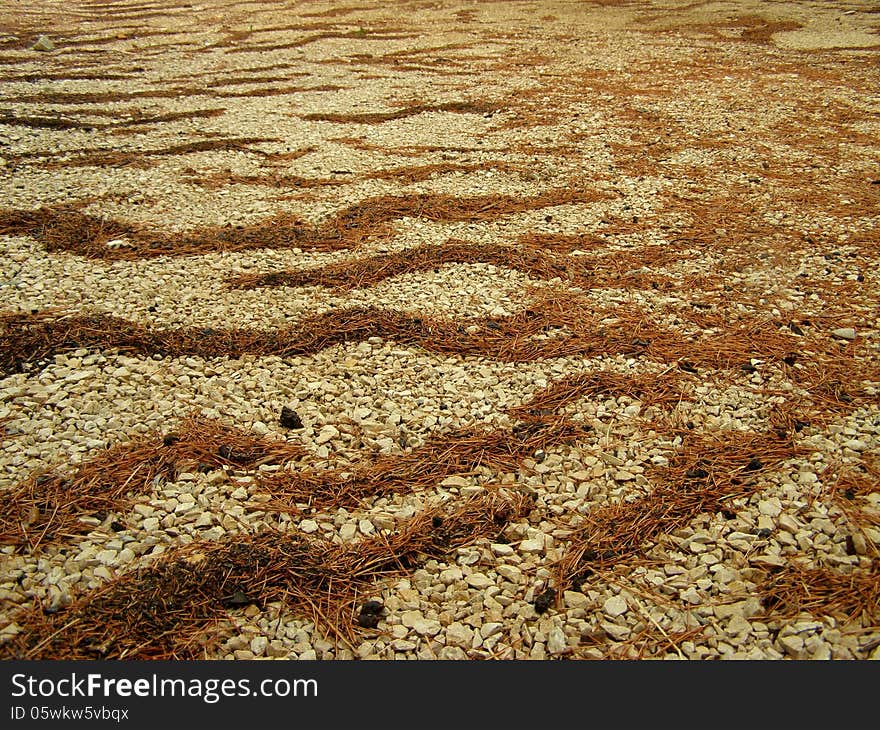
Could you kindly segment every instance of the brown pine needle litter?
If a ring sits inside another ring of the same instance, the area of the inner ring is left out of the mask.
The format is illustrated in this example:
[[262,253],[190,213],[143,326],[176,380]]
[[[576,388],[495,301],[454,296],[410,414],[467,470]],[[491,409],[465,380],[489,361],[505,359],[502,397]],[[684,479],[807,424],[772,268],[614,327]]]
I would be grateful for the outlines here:
[[610,372],[600,372],[580,373],[562,378],[536,394],[524,404],[508,409],[509,415],[519,418],[539,417],[554,413],[560,413],[567,405],[585,397],[599,395],[607,397],[627,396],[641,401],[644,406],[667,405],[679,402],[684,398],[684,378],[677,372],[665,372],[659,374],[645,373],[635,375],[628,375]]
[[875,561],[870,570],[845,573],[827,568],[805,568],[793,564],[771,571],[758,588],[764,606],[778,616],[795,616],[803,614],[836,616],[853,623],[861,620],[865,626],[877,626],[880,621],[880,565]]
[[0,491],[0,545],[11,545],[34,552],[42,545],[58,543],[92,529],[91,525],[79,518],[96,516],[100,519],[127,506],[131,496],[143,493],[154,487],[157,479],[173,480],[183,471],[204,471],[224,467],[255,469],[262,464],[282,464],[305,455],[300,445],[253,435],[211,419],[192,416],[183,420],[177,430],[166,434],[154,434],[116,445],[83,463],[69,476],[50,473],[34,474],[12,489]]
[[403,490],[414,491],[434,486],[448,476],[472,474],[482,466],[507,472],[517,470],[525,457],[530,457],[540,448],[547,449],[562,443],[572,443],[587,434],[590,426],[558,419],[543,421],[535,420],[518,424],[511,429],[483,429],[468,427],[431,437],[421,446],[401,456],[384,456],[353,470],[304,470],[296,472],[277,472],[260,480],[260,485],[274,500],[268,504],[284,512],[300,502],[312,507],[355,506],[361,500],[395,493]]
[[537,295],[527,307],[510,316],[451,321],[368,307],[345,308],[305,317],[292,326],[268,331],[247,329],[193,328],[154,329],[120,318],[102,314],[86,315],[49,311],[32,314],[0,314],[0,330],[5,344],[0,349],[0,373],[24,372],[59,353],[82,348],[162,356],[239,357],[245,354],[289,356],[315,353],[332,346],[379,336],[405,346],[417,346],[436,353],[482,357],[496,361],[525,362],[567,356],[591,356],[622,354],[648,358],[696,374],[701,369],[740,369],[756,357],[784,365],[794,363],[797,382],[822,406],[834,405],[841,413],[879,399],[867,391],[867,384],[878,377],[876,365],[864,365],[856,359],[854,349],[843,353],[833,342],[814,339],[810,356],[812,364],[800,365],[796,348],[803,348],[804,341],[778,322],[764,318],[745,318],[725,332],[710,329],[689,338],[651,321],[649,314],[636,306],[621,305],[611,313],[598,311],[589,300]]
[[661,536],[684,526],[701,513],[719,511],[727,499],[749,495],[759,488],[761,474],[802,451],[787,437],[776,433],[728,432],[688,437],[680,451],[666,468],[656,468],[653,474],[651,493],[644,497],[598,508],[585,516],[585,524],[571,536],[568,550],[555,568],[555,583],[562,591],[569,586],[579,587],[594,571],[642,554]]
[[[29,235],[40,241],[49,252],[66,252],[90,258],[109,260],[134,260],[163,256],[191,256],[210,252],[299,247],[305,250],[331,251],[349,248],[368,238],[386,234],[388,222],[407,217],[439,221],[488,221],[514,213],[562,205],[592,203],[609,197],[601,191],[555,190],[531,197],[489,195],[466,198],[440,194],[419,194],[370,198],[343,209],[322,223],[309,225],[291,214],[279,214],[264,221],[245,226],[215,228],[179,235],[173,235],[148,230],[136,225],[88,215],[70,206],[42,207],[36,210],[7,210],[0,212],[0,235]],[[113,239],[122,239],[126,245],[107,246]]]
[[[500,361],[523,362],[568,355],[614,353],[642,353],[647,343],[637,338],[645,326],[637,326],[634,333],[624,327],[604,328],[597,325],[593,306],[574,307],[543,302],[510,316],[451,321],[368,307],[347,308],[305,317],[293,326],[270,331],[245,329],[195,328],[154,329],[111,315],[64,315],[57,312],[0,315],[0,329],[6,342],[0,353],[0,372],[20,372],[26,363],[40,362],[58,353],[80,348],[114,350],[145,355],[220,357],[238,357],[244,354],[288,356],[313,353],[344,342],[359,342],[376,335],[402,344],[418,346],[433,352],[478,356]],[[676,336],[657,330],[654,334],[654,344],[676,341]],[[569,334],[546,337],[546,333],[554,330]]]
[[0,658],[9,659],[202,659],[212,637],[202,634],[228,615],[228,609],[253,603],[263,605],[280,601],[290,610],[308,617],[341,642],[352,645],[359,630],[354,624],[356,600],[380,590],[382,580],[406,574],[428,558],[437,558],[485,537],[496,539],[510,521],[521,517],[532,503],[523,493],[503,493],[499,490],[480,497],[459,501],[449,509],[435,508],[420,512],[397,531],[341,546],[330,542],[271,530],[214,541],[198,541],[162,554],[154,563],[123,575],[86,594],[66,608],[48,615],[38,605],[15,620],[25,629],[0,647]]
[[482,263],[515,270],[541,280],[561,278],[571,285],[583,288],[607,286],[611,287],[656,288],[665,277],[656,273],[639,277],[629,272],[649,262],[656,266],[682,256],[663,246],[642,248],[632,252],[613,252],[600,257],[567,256],[524,243],[515,245],[489,244],[478,245],[451,239],[443,245],[425,245],[388,254],[382,254],[325,265],[319,268],[237,276],[228,280],[227,284],[234,288],[321,286],[343,291],[370,286],[397,275],[429,271],[445,265],[459,263]]
[[390,112],[358,113],[315,113],[303,115],[303,119],[313,121],[325,121],[338,123],[359,124],[379,124],[389,121],[402,119],[427,113],[438,113],[442,112],[451,113],[490,115],[498,110],[498,106],[477,102],[449,102],[451,103],[417,105],[405,107]]

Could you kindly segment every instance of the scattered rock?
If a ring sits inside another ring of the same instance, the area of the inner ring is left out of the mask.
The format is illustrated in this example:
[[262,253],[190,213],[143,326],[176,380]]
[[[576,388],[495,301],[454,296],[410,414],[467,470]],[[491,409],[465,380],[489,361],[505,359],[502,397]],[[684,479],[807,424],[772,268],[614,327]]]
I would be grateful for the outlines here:
[[292,409],[286,406],[282,407],[279,423],[282,427],[289,429],[302,429],[304,425],[299,415]]
[[556,591],[552,588],[548,588],[536,597],[534,604],[534,609],[536,613],[541,614],[545,613],[553,604],[556,598]]
[[31,46],[32,50],[44,52],[55,50],[55,43],[46,35],[40,35],[36,42]]
[[603,610],[605,614],[612,618],[620,616],[626,613],[629,609],[628,602],[621,596],[617,595],[609,598],[603,603]]
[[328,424],[321,428],[315,440],[315,444],[323,444],[340,437],[340,433],[337,428],[332,425]]
[[549,633],[547,643],[547,649],[551,655],[558,655],[566,651],[568,647],[566,636],[563,630],[558,627],[553,627]]

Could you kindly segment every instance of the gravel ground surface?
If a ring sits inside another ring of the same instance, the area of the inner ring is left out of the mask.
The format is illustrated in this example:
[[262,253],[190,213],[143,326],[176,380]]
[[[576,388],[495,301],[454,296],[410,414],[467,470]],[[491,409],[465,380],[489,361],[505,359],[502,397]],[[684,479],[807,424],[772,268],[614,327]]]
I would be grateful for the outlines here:
[[880,16],[873,2],[384,2],[130,2],[0,2],[0,498],[0,656],[49,658],[394,659],[880,659],[880,94]]

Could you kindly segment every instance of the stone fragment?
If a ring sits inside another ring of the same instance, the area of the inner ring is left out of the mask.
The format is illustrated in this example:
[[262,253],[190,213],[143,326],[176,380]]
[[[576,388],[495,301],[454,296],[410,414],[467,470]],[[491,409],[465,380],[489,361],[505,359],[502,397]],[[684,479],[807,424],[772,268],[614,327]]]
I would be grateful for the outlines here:
[[279,419],[279,423],[282,427],[290,429],[300,429],[304,427],[301,417],[291,408],[287,406],[283,406],[281,412]]
[[466,581],[468,585],[475,589],[482,590],[494,585],[494,582],[489,577],[482,573],[477,572],[471,574],[466,577]]
[[55,50],[55,43],[46,35],[40,35],[36,42],[32,45],[32,50],[44,52]]
[[309,519],[305,519],[299,522],[299,529],[306,534],[310,534],[318,531],[319,527],[318,523],[316,521]]
[[460,476],[450,476],[441,481],[441,486],[446,487],[453,487],[458,488],[470,486],[472,484],[471,480],[465,478]]
[[803,638],[797,635],[791,635],[783,636],[778,639],[779,644],[788,655],[795,659],[804,659],[807,655]]
[[259,635],[253,638],[250,643],[250,649],[254,656],[260,656],[264,654],[268,646],[269,642],[265,636]]
[[693,605],[698,605],[702,603],[703,599],[698,590],[693,586],[689,586],[688,588],[680,593],[681,599]]
[[584,608],[590,603],[590,599],[583,593],[579,591],[565,591],[563,594],[563,598],[566,608]]
[[723,620],[738,616],[744,619],[748,619],[760,614],[762,610],[759,598],[750,598],[743,601],[727,604],[721,604],[714,607],[714,612],[717,618]]
[[439,621],[425,618],[421,618],[414,621],[412,628],[415,632],[421,636],[425,636],[432,637],[436,635],[441,631],[442,627]]
[[622,615],[627,612],[629,608],[626,600],[621,596],[617,595],[609,598],[603,603],[603,610],[606,615],[613,618]]
[[605,632],[608,637],[616,641],[622,641],[629,637],[631,633],[631,629],[627,626],[609,622],[602,622],[600,625],[601,629]]
[[520,551],[526,553],[541,553],[544,549],[544,537],[540,535],[530,539],[522,541],[519,545]]
[[463,647],[469,648],[472,643],[474,635],[474,631],[468,626],[456,621],[451,624],[447,627],[445,632],[447,645]]
[[856,339],[856,331],[850,327],[844,328],[838,328],[832,331],[832,336],[838,339],[848,340],[850,341]]
[[547,643],[547,650],[553,655],[557,655],[562,653],[568,648],[566,636],[563,630],[558,627],[553,627],[549,633]]
[[340,433],[337,428],[332,425],[328,424],[323,426],[315,439],[315,443],[321,445],[339,437]]

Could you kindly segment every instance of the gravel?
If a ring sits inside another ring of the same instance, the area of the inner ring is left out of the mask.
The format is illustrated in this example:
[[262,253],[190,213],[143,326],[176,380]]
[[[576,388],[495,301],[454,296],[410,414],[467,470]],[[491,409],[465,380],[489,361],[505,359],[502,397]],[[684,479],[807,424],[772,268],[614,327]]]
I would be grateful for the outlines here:
[[[85,115],[96,122],[222,105],[221,116],[144,126],[132,133],[35,128],[1,119],[0,196],[11,209],[82,200],[87,211],[180,234],[212,225],[241,225],[287,211],[312,222],[370,196],[407,193],[530,195],[580,182],[616,195],[596,203],[554,206],[471,223],[406,217],[391,222],[393,232],[348,251],[261,250],[111,262],[52,252],[29,236],[4,235],[0,247],[0,308],[9,313],[50,309],[105,312],[153,327],[246,327],[269,331],[330,310],[368,305],[454,320],[515,314],[543,290],[585,299],[602,312],[634,306],[689,337],[691,302],[715,297],[708,331],[754,313],[788,325],[789,314],[812,318],[832,347],[853,348],[872,370],[842,385],[862,388],[866,398],[796,432],[800,454],[763,473],[755,495],[732,495],[723,512],[705,512],[645,547],[643,554],[561,591],[546,610],[535,610],[574,534],[596,510],[640,499],[651,492],[653,470],[673,460],[685,432],[768,431],[776,405],[804,393],[797,368],[755,358],[748,370],[692,373],[680,402],[668,407],[609,393],[579,398],[560,412],[593,429],[575,444],[542,449],[514,470],[451,474],[427,490],[386,495],[353,507],[286,513],[266,508],[255,475],[233,470],[188,471],[155,483],[125,510],[83,519],[85,534],[31,554],[2,547],[0,640],[21,631],[19,610],[38,601],[55,612],[96,588],[195,540],[227,540],[273,527],[344,545],[386,535],[425,509],[511,484],[535,494],[535,509],[502,531],[375,586],[383,614],[351,647],[281,603],[232,608],[210,657],[231,660],[426,660],[620,658],[792,660],[877,659],[880,634],[875,606],[852,618],[821,602],[784,613],[761,601],[759,585],[792,565],[848,576],[877,574],[880,430],[876,251],[859,243],[877,234],[876,206],[857,204],[856,193],[876,205],[876,184],[850,190],[843,212],[787,199],[762,158],[812,174],[810,165],[836,165],[837,182],[878,174],[864,159],[877,156],[876,98],[861,94],[878,80],[863,44],[871,13],[822,10],[818,28],[839,20],[835,44],[804,52],[805,30],[750,41],[740,26],[660,13],[662,2],[637,11],[554,3],[541,25],[517,2],[466,10],[448,1],[402,21],[385,5],[362,2],[338,27],[405,27],[402,37],[385,39],[327,38],[294,48],[222,54],[228,38],[193,15],[151,16],[143,21],[168,33],[157,40],[117,37],[106,70],[130,74],[124,82],[50,78],[87,60],[89,47],[64,46],[74,17],[37,2],[30,22],[43,21],[47,36],[21,26],[19,46],[3,45],[4,71],[40,79],[5,81],[7,115]],[[477,424],[510,430],[516,423],[507,411],[570,374],[600,371],[628,375],[668,373],[676,364],[619,355],[511,363],[433,353],[371,336],[302,357],[176,358],[76,348],[0,380],[0,489],[11,489],[36,470],[68,471],[110,446],[170,426],[193,412],[303,446],[309,456],[291,468],[352,469],[372,458],[407,454],[434,435]],[[539,281],[513,269],[475,262],[404,274],[344,294],[319,286],[249,290],[225,288],[223,281],[238,274],[306,268],[455,239],[484,243],[512,242],[527,234],[574,234],[643,224],[601,238],[610,252],[679,242],[688,211],[668,204],[675,196],[713,204],[737,194],[757,208],[747,231],[722,219],[711,240],[731,238],[745,263],[693,240],[695,254],[645,271],[667,276],[673,287],[571,289],[563,280]],[[82,104],[13,100],[40,91],[129,93],[216,80],[287,62],[306,75],[291,84],[345,87],[335,91],[213,98],[208,85],[198,94]],[[51,167],[65,155],[95,149],[150,150],[191,139],[262,135],[280,140],[238,150],[157,156],[122,166]],[[307,113],[360,113],[481,96],[501,107],[492,114],[426,113],[374,125],[302,120]],[[811,163],[822,147],[789,145],[779,131],[814,94],[816,124],[848,118],[840,152]],[[244,43],[294,41],[301,33],[270,29],[297,12],[268,3],[224,8],[232,27],[246,14],[257,32]],[[290,188],[232,183],[214,189],[194,183],[199,174],[327,176],[345,170],[333,186]],[[426,181],[368,179],[369,171],[447,162],[486,164],[485,171],[440,173]],[[850,88],[823,81],[819,89],[783,69],[806,70],[853,64]],[[691,44],[730,67],[704,88]],[[804,256],[785,257],[769,243],[792,232],[816,243]],[[753,92],[749,69],[773,73],[776,96]],[[77,33],[113,33],[113,21],[76,17]],[[841,473],[861,475],[869,485],[841,501]],[[655,149],[670,148],[643,168],[626,149]],[[649,126],[660,117],[683,137],[678,147]],[[778,11],[803,22],[806,3],[785,3]],[[310,154],[273,164],[269,155],[309,147]],[[624,115],[622,83],[641,90]],[[733,2],[743,18],[761,5]],[[734,159],[744,179],[724,178]],[[173,52],[174,41],[188,43],[192,54]],[[704,136],[739,141],[711,146]],[[500,159],[515,171],[491,169]]]

